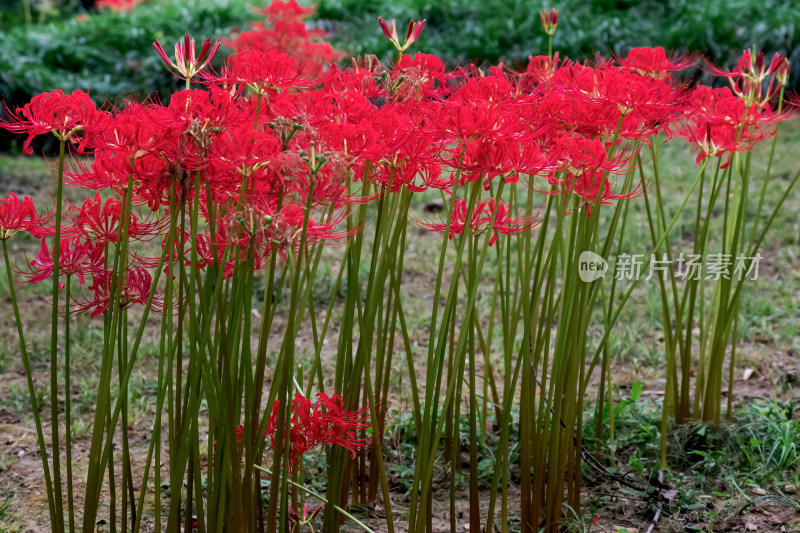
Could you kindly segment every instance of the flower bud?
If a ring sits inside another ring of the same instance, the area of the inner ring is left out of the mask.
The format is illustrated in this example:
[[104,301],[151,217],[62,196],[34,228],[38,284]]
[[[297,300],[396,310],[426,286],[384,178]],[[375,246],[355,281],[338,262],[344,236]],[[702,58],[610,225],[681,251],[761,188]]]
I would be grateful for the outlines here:
[[404,41],[401,45],[397,32],[396,21],[392,19],[390,28],[389,24],[384,19],[379,17],[379,23],[384,34],[400,53],[405,52],[419,37],[425,25],[426,20],[418,21],[410,20]]
[[547,35],[552,37],[555,33],[558,22],[558,10],[555,8],[549,10],[542,10],[540,13],[540,19],[542,26],[544,30]]

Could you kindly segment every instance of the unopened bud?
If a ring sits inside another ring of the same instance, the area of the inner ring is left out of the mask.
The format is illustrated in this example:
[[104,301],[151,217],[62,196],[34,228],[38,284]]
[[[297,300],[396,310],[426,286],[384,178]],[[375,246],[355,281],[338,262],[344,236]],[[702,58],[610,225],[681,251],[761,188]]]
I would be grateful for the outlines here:
[[540,20],[543,28],[545,32],[548,36],[553,36],[556,30],[558,23],[558,11],[556,8],[552,8],[549,10],[542,10],[540,13]]

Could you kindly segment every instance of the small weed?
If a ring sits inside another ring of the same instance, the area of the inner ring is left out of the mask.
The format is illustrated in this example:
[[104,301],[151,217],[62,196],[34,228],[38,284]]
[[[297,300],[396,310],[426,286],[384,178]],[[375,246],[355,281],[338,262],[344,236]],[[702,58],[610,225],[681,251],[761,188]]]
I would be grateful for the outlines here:
[[17,521],[10,513],[10,507],[13,501],[14,497],[13,495],[0,495],[0,521],[0,531],[7,533],[20,533],[25,530],[22,525],[16,523]]

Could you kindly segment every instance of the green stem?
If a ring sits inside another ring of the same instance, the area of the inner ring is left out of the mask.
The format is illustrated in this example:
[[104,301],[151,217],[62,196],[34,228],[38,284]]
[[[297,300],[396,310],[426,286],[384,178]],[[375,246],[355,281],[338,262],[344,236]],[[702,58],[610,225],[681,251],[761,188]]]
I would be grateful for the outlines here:
[[70,367],[70,303],[71,277],[69,274],[66,279],[65,290],[65,321],[64,344],[65,348],[64,365],[65,407],[65,447],[67,478],[67,489],[69,524],[69,529],[70,533],[75,533],[75,518],[74,509],[73,486],[71,432],[71,417],[72,413],[71,400]]
[[58,403],[58,345],[59,305],[60,244],[62,221],[64,161],[65,155],[65,141],[60,139],[59,146],[58,175],[56,196],[55,229],[53,252],[52,298],[51,329],[50,362],[50,388],[52,455],[55,496],[55,520],[53,527],[56,533],[64,533],[63,501],[61,475]]
[[[301,491],[317,499],[326,505],[330,505],[337,511],[353,522],[367,533],[375,533],[368,526],[340,507],[335,504],[331,505],[328,500],[321,495],[302,485],[296,483],[288,478],[278,476],[282,481],[286,482]],[[274,476],[273,472],[266,468],[259,465],[254,465],[255,469],[270,475],[270,476]]]
[[[691,193],[698,184],[705,169],[708,159],[704,159],[700,169],[687,194],[660,238],[651,251],[651,254],[642,266],[642,271],[646,271],[650,264],[651,259],[661,246],[682,212],[691,195]],[[631,295],[638,283],[639,279],[634,279],[627,291],[621,299],[617,309],[609,322],[609,328],[613,328],[620,315],[625,304]],[[597,350],[586,373],[586,376],[591,376],[596,365],[599,359],[600,354],[608,340],[611,329],[607,329],[604,333],[597,347]],[[588,378],[583,380],[581,387],[581,394],[584,394],[588,385]]]
[[55,524],[55,510],[54,493],[52,484],[50,467],[48,461],[46,444],[41,421],[39,403],[33,380],[31,366],[24,335],[22,325],[12,272],[7,243],[7,239],[1,239],[5,263],[7,280],[16,324],[20,350],[28,387],[29,396],[37,434],[37,438],[42,464],[51,523]]

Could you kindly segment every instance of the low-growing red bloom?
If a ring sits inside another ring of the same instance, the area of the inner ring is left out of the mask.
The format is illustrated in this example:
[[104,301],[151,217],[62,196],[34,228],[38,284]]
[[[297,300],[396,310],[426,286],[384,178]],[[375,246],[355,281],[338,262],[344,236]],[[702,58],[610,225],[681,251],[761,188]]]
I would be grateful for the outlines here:
[[[71,206],[66,214],[67,224],[62,233],[79,236],[95,245],[102,247],[111,243],[116,243],[119,236],[119,226],[124,211],[122,201],[112,196],[103,200],[99,192],[92,198],[86,199],[81,207]],[[151,222],[137,218],[133,213],[129,213],[128,234],[129,240],[136,241],[149,240],[155,237],[164,227],[165,219],[161,219]]]
[[[350,452],[354,458],[357,451],[368,447],[371,437],[359,437],[358,432],[371,428],[369,406],[356,410],[349,410],[344,408],[342,396],[336,393],[331,396],[319,392],[314,406],[304,395],[297,393],[292,400],[291,416],[288,422],[290,446],[289,455],[292,465],[298,468],[302,466],[302,458],[305,453],[321,445],[341,446]],[[265,435],[272,435],[272,446],[276,447],[277,429],[280,404],[277,400],[273,405]],[[243,434],[243,429],[237,429],[237,435]]]
[[[490,197],[487,201],[476,201],[473,207],[469,222],[467,221],[468,209],[467,201],[462,199],[456,200],[448,235],[450,239],[463,233],[467,228],[474,234],[480,234],[488,230],[492,230],[492,235],[489,241],[490,246],[496,242],[498,234],[515,235],[531,229],[535,221],[535,216],[527,216],[509,217],[510,210],[508,206],[503,203],[502,198],[499,202]],[[417,220],[411,220],[417,227],[429,231],[444,233],[447,228],[446,222],[424,222]]]
[[323,503],[319,504],[313,511],[309,513],[309,506],[306,502],[303,509],[303,515],[301,516],[291,503],[288,510],[288,520],[298,526],[300,526],[308,524],[316,517],[323,508],[325,504]]
[[0,197],[0,240],[6,240],[19,231],[25,231],[30,233],[36,237],[40,237],[49,233],[49,231],[46,226],[53,212],[42,215],[38,214],[30,197],[25,196],[21,202],[15,193],[8,193],[8,197]]
[[563,192],[570,191],[581,199],[581,207],[585,206],[587,216],[591,215],[593,205],[613,205],[613,201],[620,201],[638,197],[644,194],[641,184],[636,186],[633,190],[626,193],[618,193],[614,192],[615,183],[614,176],[598,170],[585,169],[583,173],[576,175],[568,173],[566,179],[558,181]]
[[[94,273],[93,283],[88,287],[92,294],[92,299],[86,298],[76,301],[75,314],[90,312],[92,318],[105,314],[114,301],[116,284],[116,278],[111,271],[102,270]],[[119,304],[119,309],[127,309],[135,304],[146,305],[151,288],[152,277],[146,268],[133,267],[125,270],[123,274]],[[162,303],[159,298],[154,298],[152,309],[158,312],[162,307]]]
[[[93,246],[89,243],[73,239],[65,238],[60,241],[58,275],[75,276],[81,285],[85,284],[87,276],[103,271],[103,249],[99,246]],[[22,273],[28,283],[37,283],[51,278],[54,271],[54,261],[45,239],[41,239],[40,251],[30,263],[31,271]],[[64,282],[59,282],[59,287],[64,288]]]

